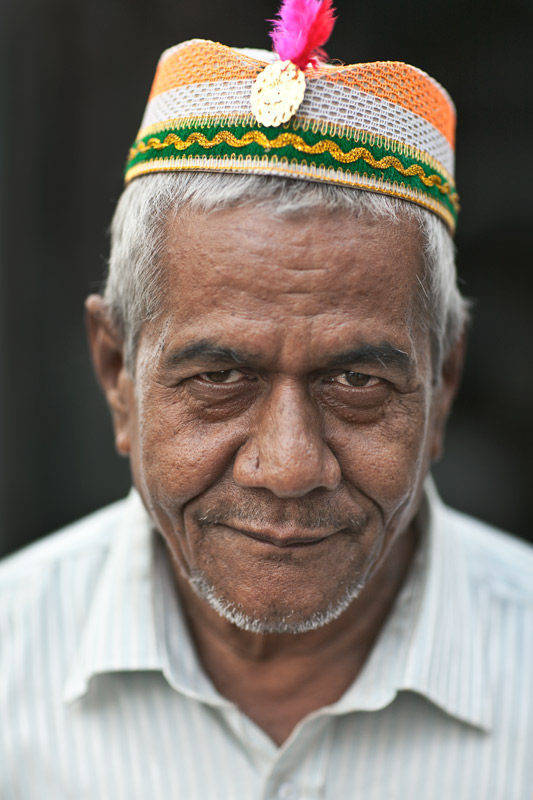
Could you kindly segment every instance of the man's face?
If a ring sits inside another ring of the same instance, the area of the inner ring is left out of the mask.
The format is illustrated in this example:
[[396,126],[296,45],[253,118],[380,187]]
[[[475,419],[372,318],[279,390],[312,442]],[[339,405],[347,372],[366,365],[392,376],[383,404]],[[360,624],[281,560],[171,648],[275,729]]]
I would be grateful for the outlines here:
[[381,564],[392,543],[407,532],[420,501],[423,479],[440,443],[441,428],[453,394],[445,381],[432,382],[429,336],[417,327],[418,277],[422,269],[420,244],[415,226],[407,221],[394,224],[317,210],[295,218],[278,218],[263,209],[250,207],[205,214],[183,212],[169,223],[165,269],[168,280],[161,317],[144,326],[139,345],[135,383],[123,369],[116,381],[123,408],[115,421],[121,451],[130,453],[135,483],[172,554],[179,583],[189,582],[231,620],[260,632],[307,629],[323,624],[341,612]]

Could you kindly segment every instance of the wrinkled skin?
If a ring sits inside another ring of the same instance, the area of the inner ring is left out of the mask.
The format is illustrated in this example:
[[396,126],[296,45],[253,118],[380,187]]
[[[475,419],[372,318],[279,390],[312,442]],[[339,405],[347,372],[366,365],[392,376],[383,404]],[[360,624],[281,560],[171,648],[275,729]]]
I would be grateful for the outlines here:
[[142,327],[134,381],[123,366],[120,340],[111,327],[100,298],[88,299],[89,321],[95,365],[112,410],[118,451],[130,457],[135,484],[172,554],[176,580],[192,618],[238,636],[233,626],[190,591],[189,578],[200,574],[222,604],[263,626],[256,630],[303,630],[310,620],[329,622],[356,588],[364,590],[327,629],[336,630],[357,618],[357,607],[388,608],[404,577],[415,545],[413,525],[428,468],[441,449],[443,429],[459,379],[461,356],[459,345],[449,356],[440,374],[432,374],[429,335],[416,325],[421,256],[417,230],[407,220],[394,224],[316,210],[298,218],[277,218],[263,209],[245,207],[205,215],[185,211],[169,222],[165,270],[167,282],[161,316]]

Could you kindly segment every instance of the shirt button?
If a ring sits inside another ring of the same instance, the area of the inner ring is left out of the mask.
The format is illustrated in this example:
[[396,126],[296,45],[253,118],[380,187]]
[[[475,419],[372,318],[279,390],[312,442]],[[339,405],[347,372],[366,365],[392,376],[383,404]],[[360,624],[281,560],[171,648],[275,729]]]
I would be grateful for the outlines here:
[[285,782],[280,785],[277,793],[277,797],[281,800],[295,800],[296,796],[296,791],[295,787],[291,782]]

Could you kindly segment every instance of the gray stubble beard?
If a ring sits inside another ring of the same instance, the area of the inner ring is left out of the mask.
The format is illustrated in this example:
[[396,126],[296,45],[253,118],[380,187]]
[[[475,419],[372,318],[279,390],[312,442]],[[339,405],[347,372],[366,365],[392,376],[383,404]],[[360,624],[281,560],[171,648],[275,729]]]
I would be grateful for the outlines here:
[[210,607],[226,620],[242,630],[262,635],[283,633],[298,634],[309,632],[323,627],[339,617],[359,595],[365,583],[365,579],[359,579],[348,586],[338,600],[329,604],[325,609],[317,611],[302,619],[294,619],[293,612],[286,614],[274,611],[261,617],[254,617],[245,613],[241,606],[224,599],[220,596],[201,570],[194,570],[187,578],[196,595],[208,603]]

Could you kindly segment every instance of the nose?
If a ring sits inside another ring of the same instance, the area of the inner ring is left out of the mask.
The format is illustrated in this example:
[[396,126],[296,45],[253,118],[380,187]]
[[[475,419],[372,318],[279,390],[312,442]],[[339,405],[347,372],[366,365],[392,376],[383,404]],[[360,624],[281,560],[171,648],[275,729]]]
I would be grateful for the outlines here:
[[259,408],[250,436],[238,451],[234,465],[234,479],[238,485],[245,487],[266,488],[279,497],[300,497],[318,488],[333,490],[338,486],[341,479],[340,465],[328,444],[324,441],[320,416],[305,388],[293,382],[274,385],[263,406]]

